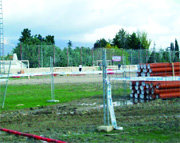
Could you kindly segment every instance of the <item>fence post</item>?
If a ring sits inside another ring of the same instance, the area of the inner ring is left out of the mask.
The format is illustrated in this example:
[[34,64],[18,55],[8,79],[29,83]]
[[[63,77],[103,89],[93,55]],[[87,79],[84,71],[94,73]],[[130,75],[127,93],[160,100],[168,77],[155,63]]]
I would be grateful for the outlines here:
[[81,66],[82,64],[82,46],[80,52],[81,62]]
[[51,75],[50,73],[51,77],[51,100],[46,101],[49,102],[59,102],[59,100],[55,100],[54,89],[54,77],[53,64],[53,60],[51,56],[50,58],[50,71]]
[[41,53],[41,67],[43,67],[43,52],[42,45],[40,45]]
[[22,59],[22,45],[20,43],[20,51],[21,61]]
[[55,45],[53,45],[53,65],[55,65]]
[[104,125],[109,125],[109,110],[107,104],[108,106],[107,101],[108,103],[107,97],[107,93],[106,95],[107,89],[107,80],[106,82],[107,78],[107,72],[106,67],[107,69],[106,56],[106,49],[103,49],[102,47],[102,58],[103,72],[103,103],[104,117]]
[[94,66],[94,56],[93,47],[92,50],[92,66]]
[[38,66],[40,69],[40,46],[38,44]]
[[8,83],[9,76],[11,67],[11,62],[10,60],[8,72],[6,80],[5,89],[3,96],[3,99],[2,108],[4,108],[5,104],[6,95]]
[[69,65],[69,58],[68,47],[67,50],[67,68]]

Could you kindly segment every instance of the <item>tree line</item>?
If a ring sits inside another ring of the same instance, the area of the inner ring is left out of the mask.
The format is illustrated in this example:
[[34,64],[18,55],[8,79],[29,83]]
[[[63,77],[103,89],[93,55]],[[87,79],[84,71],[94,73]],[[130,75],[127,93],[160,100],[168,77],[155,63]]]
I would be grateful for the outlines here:
[[[118,55],[123,56],[125,63],[121,64],[129,64],[134,62],[134,64],[140,62],[141,58],[146,60],[146,62],[157,62],[161,61],[165,62],[174,61],[179,61],[179,48],[177,40],[175,40],[175,43],[171,43],[167,49],[163,50],[161,48],[160,52],[154,51],[150,53],[149,48],[151,44],[151,40],[147,38],[147,33],[143,32],[134,32],[131,34],[127,33],[124,29],[120,29],[113,39],[110,39],[107,41],[103,38],[95,42],[93,48],[85,47],[80,47],[72,48],[72,43],[70,40],[67,44],[67,47],[61,49],[55,45],[54,36],[48,35],[44,37],[39,34],[33,35],[31,34],[31,30],[25,28],[21,33],[17,46],[13,49],[13,53],[17,53],[18,59],[23,60],[29,60],[30,64],[30,67],[36,68],[37,67],[49,67],[49,57],[51,56],[53,59],[54,66],[58,66],[62,67],[69,66],[76,66],[80,65],[89,66],[95,65],[97,60],[102,60],[102,55],[101,48],[104,47],[108,49],[109,55],[109,59],[114,55]],[[131,59],[132,53],[135,58],[132,62]],[[169,51],[171,51],[171,55],[169,55]],[[149,56],[144,56],[148,53]],[[129,52],[129,51],[131,51],[131,56]],[[134,50],[133,52],[130,50]],[[139,52],[141,49],[141,53]]]
[[168,46],[165,50],[163,49],[158,50],[160,51],[155,51],[155,46],[154,49],[149,58],[148,63],[159,62],[180,62],[180,54],[179,47],[177,39],[176,38],[174,43],[172,42],[171,41],[169,48]]
[[103,38],[99,40],[97,40],[94,44],[94,48],[99,48],[103,47],[112,48],[116,47],[120,49],[135,49],[133,50],[140,49],[149,49],[149,48],[151,44],[151,40],[147,38],[147,33],[143,32],[134,32],[131,34],[130,34],[123,29],[121,29],[115,36],[113,39],[109,39],[108,41]]

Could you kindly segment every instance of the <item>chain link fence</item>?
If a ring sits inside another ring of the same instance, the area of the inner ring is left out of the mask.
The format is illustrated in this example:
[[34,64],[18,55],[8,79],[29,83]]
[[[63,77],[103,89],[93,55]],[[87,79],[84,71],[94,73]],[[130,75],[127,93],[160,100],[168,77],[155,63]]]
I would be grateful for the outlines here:
[[[130,94],[132,93],[132,89],[128,80],[111,80],[112,92],[112,98],[118,126],[122,126],[125,130],[121,131],[115,131],[109,134],[105,133],[100,133],[96,131],[97,126],[104,124],[103,101],[103,78],[102,73],[103,67],[103,63],[102,59],[103,55],[102,49],[78,48],[74,49],[70,48],[59,49],[58,47],[51,45],[37,45],[33,46],[27,45],[21,45],[20,51],[17,55],[19,60],[29,60],[29,68],[19,66],[17,69],[11,69],[11,73],[7,93],[5,108],[1,109],[0,118],[0,123],[2,127],[28,133],[44,136],[51,138],[63,140],[69,142],[133,142],[158,141],[158,136],[164,142],[163,135],[167,136],[167,141],[178,141],[179,130],[179,98],[165,100],[161,99],[153,100],[142,100],[139,98],[130,98]],[[124,78],[137,77],[138,69],[138,64],[157,63],[180,62],[178,56],[178,52],[162,51],[160,52],[144,50],[106,49],[107,78]],[[1,137],[0,142],[32,142],[29,138],[19,137],[0,132]],[[59,100],[59,103],[50,103],[46,101],[51,100]],[[32,49],[32,52],[25,52]],[[52,62],[49,61],[52,56]]]
[[[179,78],[180,68],[180,63],[179,52],[175,51],[161,51],[135,50],[119,50],[119,52],[114,52],[117,50],[106,49],[107,59],[112,61],[112,65],[107,65],[107,71],[110,71],[107,75],[111,83],[112,93],[112,99],[113,103],[118,126],[123,127],[126,131],[131,125],[132,128],[136,128],[138,133],[133,133],[139,136],[139,134],[144,134],[144,132],[148,132],[153,135],[158,137],[158,133],[163,133],[167,136],[169,135],[163,132],[168,130],[171,137],[174,135],[179,134],[179,121],[180,121],[178,108],[180,107],[179,97],[180,95],[180,82]],[[152,138],[149,138],[150,143],[158,140]],[[113,57],[119,57],[119,61],[113,60]],[[133,141],[139,141],[139,138],[137,138]],[[153,77],[158,79],[154,81]],[[141,77],[141,80],[137,79]],[[178,140],[172,140],[176,142]]]

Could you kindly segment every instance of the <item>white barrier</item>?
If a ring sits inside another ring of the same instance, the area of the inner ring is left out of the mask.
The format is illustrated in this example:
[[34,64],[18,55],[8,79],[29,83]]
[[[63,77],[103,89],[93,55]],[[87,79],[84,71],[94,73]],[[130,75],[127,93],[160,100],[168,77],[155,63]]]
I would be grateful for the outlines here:
[[129,77],[115,78],[110,78],[110,80],[114,80],[121,81],[125,80],[128,81],[180,81],[180,76],[172,76],[170,77]]
[[111,85],[109,81],[107,80],[106,79],[107,83],[107,93],[108,107],[110,114],[111,119],[111,123],[114,128],[114,129],[119,130],[123,130],[123,127],[118,127],[117,125],[114,109],[112,99]]
[[[9,77],[26,77],[37,76],[52,75],[50,74],[59,75],[81,75],[86,74],[84,75],[93,74],[102,74],[102,71],[89,71],[85,72],[55,72],[51,73],[53,72],[49,72],[33,73],[17,74],[9,74]],[[115,71],[107,71],[107,74],[121,74],[127,71],[123,70],[117,70]],[[0,78],[4,78],[8,76],[6,75],[0,75]],[[136,70],[131,70],[133,71],[129,71],[132,72],[136,72]]]
[[5,82],[9,80],[7,79],[0,79],[0,83],[3,82]]

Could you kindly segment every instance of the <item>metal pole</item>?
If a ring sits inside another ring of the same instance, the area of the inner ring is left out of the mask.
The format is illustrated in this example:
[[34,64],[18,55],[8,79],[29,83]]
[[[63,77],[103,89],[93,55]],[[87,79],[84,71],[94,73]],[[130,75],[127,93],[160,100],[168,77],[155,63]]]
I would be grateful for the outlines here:
[[38,44],[38,66],[40,69],[40,46]]
[[59,102],[59,100],[55,100],[54,87],[54,77],[53,64],[53,59],[54,58],[50,57],[50,65],[51,79],[51,100],[46,101],[49,102],[54,102],[52,103],[56,102]]
[[43,55],[42,44],[40,45],[41,53],[41,67],[43,67]]
[[6,81],[6,87],[5,88],[3,101],[2,108],[4,108],[5,104],[6,94],[8,83],[9,76],[11,65],[11,61],[10,61],[8,73]]
[[53,68],[53,61],[51,56],[50,59],[50,63],[51,77],[51,99],[54,100],[55,100],[54,95],[54,81]]
[[[107,114],[107,125],[109,126],[110,125],[109,112],[108,100],[107,93],[106,96],[106,108],[107,112],[106,110]],[[104,67],[106,67],[105,71],[106,77],[106,81],[107,79],[107,68],[106,57],[107,59],[106,48],[105,50],[105,54],[104,52],[105,57],[104,61],[106,66]],[[107,80],[105,84],[106,84],[106,94],[107,92]]]
[[107,124],[109,125],[109,112],[106,100],[107,100],[107,96],[106,92],[107,86],[106,79],[107,81],[107,74],[106,70],[107,66],[106,61],[106,49],[102,49],[102,56],[103,60],[102,58],[103,64],[102,62],[103,66],[103,104],[104,118],[104,125],[108,125]]
[[82,64],[82,46],[81,48],[80,54],[81,56],[81,66]]
[[55,45],[53,45],[53,67],[55,64]]
[[93,47],[92,49],[92,66],[94,66],[94,56],[93,53],[94,55],[93,51]]
[[68,50],[69,46],[67,49],[67,68],[69,65],[69,57]]
[[172,62],[171,57],[171,49],[169,52],[169,58],[170,64]]
[[146,49],[146,63],[148,63],[148,49]]
[[20,55],[22,61],[22,45],[20,43]]

